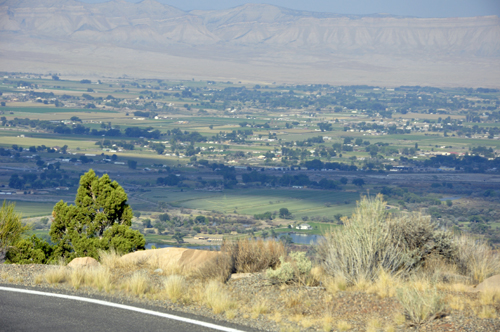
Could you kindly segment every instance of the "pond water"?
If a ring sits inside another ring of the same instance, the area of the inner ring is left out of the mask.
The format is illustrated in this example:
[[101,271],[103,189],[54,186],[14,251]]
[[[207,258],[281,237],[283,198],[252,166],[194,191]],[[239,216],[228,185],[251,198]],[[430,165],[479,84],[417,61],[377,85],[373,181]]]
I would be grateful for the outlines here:
[[147,243],[145,246],[146,249],[151,249],[153,245],[154,246],[158,249],[159,248],[176,247],[190,249],[208,250],[215,249],[213,250],[217,250],[221,247],[217,245],[211,246],[193,246],[187,247],[173,245],[161,243],[156,243],[150,242],[152,243]]
[[[285,235],[289,235],[292,239],[293,243],[298,244],[317,244],[318,240],[322,239],[324,237],[320,235],[315,235],[296,233],[283,233],[278,236],[281,237]],[[215,245],[193,246],[187,247],[173,245],[169,244],[159,243],[155,243],[151,242],[146,244],[145,249],[151,249],[153,245],[157,248],[177,247],[190,249],[209,250],[219,250],[221,245]]]
[[457,196],[454,196],[450,197],[446,197],[439,199],[442,201],[444,201],[451,200],[451,201],[460,199],[463,197]]
[[320,235],[303,234],[299,233],[284,233],[279,235],[281,237],[285,235],[289,235],[292,239],[293,243],[300,244],[317,244],[318,240],[322,239],[324,237]]

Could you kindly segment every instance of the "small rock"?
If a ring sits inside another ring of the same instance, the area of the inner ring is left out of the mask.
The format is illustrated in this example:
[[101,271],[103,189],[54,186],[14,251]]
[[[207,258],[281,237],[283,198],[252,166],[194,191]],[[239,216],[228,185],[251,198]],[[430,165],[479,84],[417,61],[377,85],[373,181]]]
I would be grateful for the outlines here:
[[163,270],[160,268],[157,269],[152,272],[160,274],[163,273]]

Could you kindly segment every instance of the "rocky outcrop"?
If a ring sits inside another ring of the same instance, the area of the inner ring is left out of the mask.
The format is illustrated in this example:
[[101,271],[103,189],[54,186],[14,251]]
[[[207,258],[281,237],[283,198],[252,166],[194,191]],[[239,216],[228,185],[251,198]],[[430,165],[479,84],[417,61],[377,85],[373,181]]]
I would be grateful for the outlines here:
[[220,44],[236,46],[285,47],[299,50],[305,47],[343,54],[362,54],[366,53],[415,55],[420,54],[448,54],[486,56],[500,56],[500,21],[497,16],[461,18],[409,18],[386,15],[354,16],[296,11],[265,4],[249,4],[226,10],[216,11],[197,11],[187,12],[150,0],[134,3],[118,0],[97,4],[82,3],[72,0],[53,0],[27,1],[7,0],[0,4],[0,30],[47,38],[120,45],[148,47],[158,49],[178,43],[190,45],[211,45]]
[[67,266],[73,268],[79,268],[84,267],[86,268],[97,267],[101,264],[98,261],[91,257],[80,257],[72,260]]
[[475,291],[489,292],[492,291],[500,291],[500,275],[495,275],[486,279],[481,283],[474,288]]
[[166,248],[138,251],[124,255],[120,258],[121,264],[126,266],[129,263],[135,265],[147,264],[148,265],[158,267],[164,270],[169,269],[181,268],[184,269],[193,269],[201,267],[205,263],[217,256],[219,252],[214,251],[187,249],[185,248],[175,248],[171,247]]

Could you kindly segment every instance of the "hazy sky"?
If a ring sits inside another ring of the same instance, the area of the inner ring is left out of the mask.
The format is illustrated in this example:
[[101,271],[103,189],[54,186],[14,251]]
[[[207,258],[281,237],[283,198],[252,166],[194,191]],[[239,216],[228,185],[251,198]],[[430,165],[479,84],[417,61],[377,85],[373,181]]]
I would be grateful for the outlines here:
[[[200,9],[204,10],[219,9],[225,9],[238,6],[247,3],[264,3],[276,5],[294,9],[322,12],[328,12],[342,14],[362,14],[385,13],[396,15],[424,17],[459,17],[493,15],[500,16],[500,0],[306,0],[273,0],[261,1],[257,0],[253,1],[231,0],[155,0],[181,9],[186,10]],[[92,3],[109,1],[107,0],[79,0],[79,1]],[[131,2],[139,2],[143,0],[125,0]]]

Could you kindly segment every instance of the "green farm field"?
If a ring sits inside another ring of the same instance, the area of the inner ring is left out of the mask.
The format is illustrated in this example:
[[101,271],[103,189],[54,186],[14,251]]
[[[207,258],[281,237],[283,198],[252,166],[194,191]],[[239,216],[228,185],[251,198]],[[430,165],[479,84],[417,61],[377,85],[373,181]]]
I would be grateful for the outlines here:
[[37,114],[50,113],[108,113],[113,114],[118,112],[110,110],[92,109],[91,111],[87,109],[66,108],[44,107],[16,107],[8,106],[8,110],[16,113],[33,113]]
[[10,204],[14,203],[16,211],[22,215],[22,218],[27,218],[43,216],[49,216],[52,212],[55,203],[51,202],[40,202],[24,201],[6,200],[6,204]]
[[311,217],[315,216],[332,218],[337,213],[345,215],[350,214],[354,208],[356,202],[359,198],[359,194],[354,192],[341,192],[317,190],[282,189],[269,189],[246,189],[242,190],[234,189],[221,192],[212,192],[188,190],[182,192],[177,189],[155,189],[141,196],[146,200],[167,202],[173,206],[211,211],[213,210],[225,213],[237,213],[245,215],[251,215],[277,211],[281,208],[288,208],[296,220],[300,220],[303,216]]

